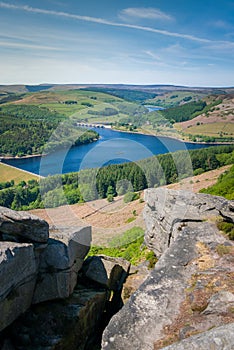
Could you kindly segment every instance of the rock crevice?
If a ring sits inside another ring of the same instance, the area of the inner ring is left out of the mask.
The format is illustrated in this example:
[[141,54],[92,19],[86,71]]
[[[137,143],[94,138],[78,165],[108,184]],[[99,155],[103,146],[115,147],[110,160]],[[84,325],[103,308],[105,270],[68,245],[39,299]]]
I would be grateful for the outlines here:
[[113,258],[104,256],[96,257],[90,257],[83,262],[90,248],[91,238],[91,227],[58,228],[51,230],[46,222],[25,212],[15,212],[6,208],[0,208],[0,329],[0,350],[90,350],[100,341],[101,333],[112,315],[122,307],[121,293],[123,284],[129,272],[130,264],[123,259]]
[[[234,268],[234,244],[218,230],[215,221],[220,214],[234,223],[233,210],[233,203],[223,198],[200,194],[196,195],[186,191],[174,191],[160,188],[145,190],[145,197],[146,205],[144,211],[146,227],[145,241],[148,246],[159,258],[154,270],[124,306],[111,320],[104,332],[102,340],[102,350],[157,350],[184,338],[189,338],[174,349],[200,349],[199,345],[191,337],[191,344],[189,340],[191,334],[202,333],[214,327],[213,335],[218,328],[227,330],[223,333],[223,345],[227,334],[231,335],[229,342],[234,348],[234,338],[230,331],[234,322],[233,305],[234,292],[233,288]],[[207,346],[210,333],[204,336]],[[221,346],[214,349],[231,349]],[[222,310],[218,305],[221,300],[223,305]],[[226,329],[225,324],[231,324]]]

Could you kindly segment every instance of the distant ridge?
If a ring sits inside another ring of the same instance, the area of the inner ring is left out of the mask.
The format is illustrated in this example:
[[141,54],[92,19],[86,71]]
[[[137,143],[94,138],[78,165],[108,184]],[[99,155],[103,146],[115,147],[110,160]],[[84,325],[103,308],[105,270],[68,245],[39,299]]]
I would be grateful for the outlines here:
[[26,89],[30,92],[35,92],[45,90],[47,90],[53,87],[53,85],[49,85],[45,84],[47,85],[25,85]]
[[230,93],[234,92],[234,87],[194,87],[174,85],[164,84],[141,85],[129,84],[56,84],[42,83],[44,84],[32,85],[25,85],[21,84],[11,85],[0,85],[0,93],[22,93],[43,91],[70,90],[88,88],[106,88],[123,89],[144,91],[157,92],[161,92],[181,90],[188,91],[204,91],[207,93],[221,93]]

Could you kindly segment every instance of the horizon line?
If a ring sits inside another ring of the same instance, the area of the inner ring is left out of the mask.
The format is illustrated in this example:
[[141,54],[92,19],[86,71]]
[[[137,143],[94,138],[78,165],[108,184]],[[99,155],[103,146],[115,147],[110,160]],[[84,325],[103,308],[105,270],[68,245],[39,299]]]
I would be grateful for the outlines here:
[[113,85],[134,86],[144,87],[149,86],[149,87],[160,86],[178,87],[181,88],[197,88],[197,89],[201,88],[208,89],[210,88],[215,89],[224,88],[229,89],[234,88],[234,86],[220,85],[206,86],[208,85],[186,85],[174,83],[103,83],[105,82],[99,83],[78,83],[71,82],[67,83],[0,83],[0,86],[45,86],[49,85],[56,86],[67,86],[71,85],[80,86],[84,85],[85,86],[90,85],[88,86],[106,85],[104,86]]

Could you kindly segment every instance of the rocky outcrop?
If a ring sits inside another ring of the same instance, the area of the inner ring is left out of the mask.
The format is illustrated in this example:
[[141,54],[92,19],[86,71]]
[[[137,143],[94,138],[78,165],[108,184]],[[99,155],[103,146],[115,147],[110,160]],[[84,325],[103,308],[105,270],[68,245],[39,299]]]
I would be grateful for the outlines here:
[[145,191],[145,200],[147,204],[145,207],[143,215],[144,215],[146,226],[145,240],[148,247],[154,251],[157,256],[161,256],[162,254],[176,238],[178,234],[187,223],[199,223],[211,217],[221,216],[226,220],[230,222],[234,222],[234,206],[233,202],[220,197],[203,194],[198,195],[187,191],[179,191],[167,190],[163,188],[157,189],[149,189]]
[[227,350],[233,350],[233,344],[234,323],[232,323],[227,325],[218,327],[214,329],[208,331],[191,337],[178,343],[163,348],[165,350],[208,350],[206,349],[218,350],[222,349]]
[[70,228],[69,230],[65,228],[60,228],[59,230],[51,232],[47,245],[39,255],[38,277],[33,299],[33,303],[38,303],[43,301],[63,298],[67,298],[73,291],[77,282],[77,275],[83,264],[84,259],[89,250],[91,241],[91,232],[90,227]]
[[121,293],[123,285],[131,265],[124,259],[103,256],[91,257],[84,261],[90,247],[91,239],[91,227],[58,228],[48,231],[48,224],[44,221],[27,213],[17,212],[4,208],[0,208],[0,329],[0,350],[7,350],[90,350],[96,348],[96,343],[100,344],[101,333],[112,315],[122,307]]
[[32,244],[21,244],[9,242],[1,242],[0,259],[0,316],[0,330],[2,330],[15,320],[20,314],[24,312],[30,307],[36,282],[37,273],[36,268],[36,261]]
[[126,260],[119,258],[112,258],[104,256],[96,256],[87,258],[79,274],[78,281],[72,294],[66,299],[53,301],[35,305],[23,315],[15,321],[8,332],[9,337],[14,350],[22,349],[27,350],[85,350],[96,349],[95,344],[100,343],[101,333],[108,320],[107,317],[112,316],[111,311],[118,306],[118,311],[120,307],[122,285],[127,275],[130,265]]
[[83,267],[83,275],[90,280],[99,284],[113,291],[117,291],[121,289],[126,278],[129,272],[130,267],[130,263],[124,259],[120,258],[115,258],[102,255],[98,256],[94,256],[90,257],[84,262]]
[[48,239],[49,235],[49,226],[47,222],[33,215],[26,212],[17,212],[10,209],[4,207],[0,207],[0,241],[10,241],[17,242],[46,243]]
[[4,341],[10,341],[14,350],[77,350],[92,349],[89,345],[95,342],[95,336],[102,321],[103,314],[106,306],[106,302],[109,297],[109,292],[103,288],[87,288],[79,284],[75,288],[73,293],[69,298],[35,305],[13,323],[7,333],[8,338]]
[[[4,350],[94,350],[99,342],[100,334],[109,321],[102,338],[102,350],[113,350],[204,349],[213,348],[218,350],[234,348],[233,326],[234,322],[234,292],[233,288],[234,272],[234,243],[217,229],[216,221],[218,217],[229,223],[234,223],[234,208],[233,203],[222,198],[205,195],[195,195],[188,192],[170,191],[163,189],[152,189],[145,192],[146,206],[144,212],[147,230],[145,237],[146,243],[160,258],[152,272],[142,273],[141,279],[145,280],[118,313],[108,320],[122,305],[121,294],[123,283],[129,272],[130,264],[122,259],[103,256],[90,257],[83,262],[88,251],[91,239],[91,228],[62,228],[47,232],[48,226],[44,221],[25,213],[17,213],[4,209],[0,210],[0,314],[0,348]],[[128,290],[136,287],[129,285]]]
[[[144,214],[147,229],[146,236],[146,243],[160,258],[155,268],[150,275],[119,312],[112,318],[103,335],[102,350],[120,350],[124,349],[135,350],[154,350],[161,349],[167,345],[195,334],[214,328],[213,333],[217,327],[234,322],[233,306],[234,252],[233,243],[220,233],[215,223],[217,216],[221,216],[229,222],[233,222],[233,203],[222,198],[205,195],[196,195],[188,192],[172,191],[164,189],[154,189],[146,191],[145,197],[146,203]],[[222,338],[225,345],[226,334],[230,335],[229,342],[234,348],[234,336],[229,332],[224,333]],[[198,348],[185,345],[184,349]],[[230,349],[220,345],[219,349]]]
[[0,326],[0,331],[14,321],[19,315],[27,310],[32,303],[38,303],[44,301],[70,297],[77,283],[77,275],[82,266],[85,257],[89,250],[91,241],[91,227],[86,227],[72,228],[68,230],[64,228],[51,232],[49,239],[49,227],[47,222],[25,212],[16,212],[6,208],[0,207],[0,275],[1,279],[0,290],[0,311],[1,315]]

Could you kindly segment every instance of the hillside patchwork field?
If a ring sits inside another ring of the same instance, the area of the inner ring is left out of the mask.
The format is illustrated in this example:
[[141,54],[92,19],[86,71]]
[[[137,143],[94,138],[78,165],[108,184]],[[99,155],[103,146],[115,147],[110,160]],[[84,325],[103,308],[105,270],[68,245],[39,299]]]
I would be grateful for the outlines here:
[[[80,123],[93,124],[111,124],[114,129],[125,131],[131,131],[172,137],[192,141],[219,142],[232,142],[234,133],[234,96],[233,89],[206,89],[166,86],[154,86],[150,87],[144,86],[115,87],[106,85],[100,86],[51,86],[19,86],[17,92],[17,87],[11,87],[3,89],[0,98],[0,107],[6,115],[8,106],[22,106],[29,109],[35,106],[41,109],[45,108],[47,114],[52,113],[58,114],[59,118],[69,118]],[[148,111],[145,105],[163,106],[164,111]],[[31,115],[32,121],[35,116]],[[153,99],[148,96],[155,96]]]
[[188,102],[197,101],[203,98],[207,95],[207,93],[199,91],[182,91],[178,90],[176,91],[172,91],[166,92],[159,94],[154,98],[147,101],[147,103],[154,105],[159,106],[166,108],[177,106]]
[[208,105],[213,103],[217,101],[219,103],[206,112],[201,114],[194,118],[174,125],[178,132],[183,134],[186,139],[189,135],[196,136],[199,140],[199,135],[215,137],[217,139],[226,137],[234,140],[234,95],[229,95],[227,96],[220,96],[216,97],[212,96],[208,97],[205,99]]

